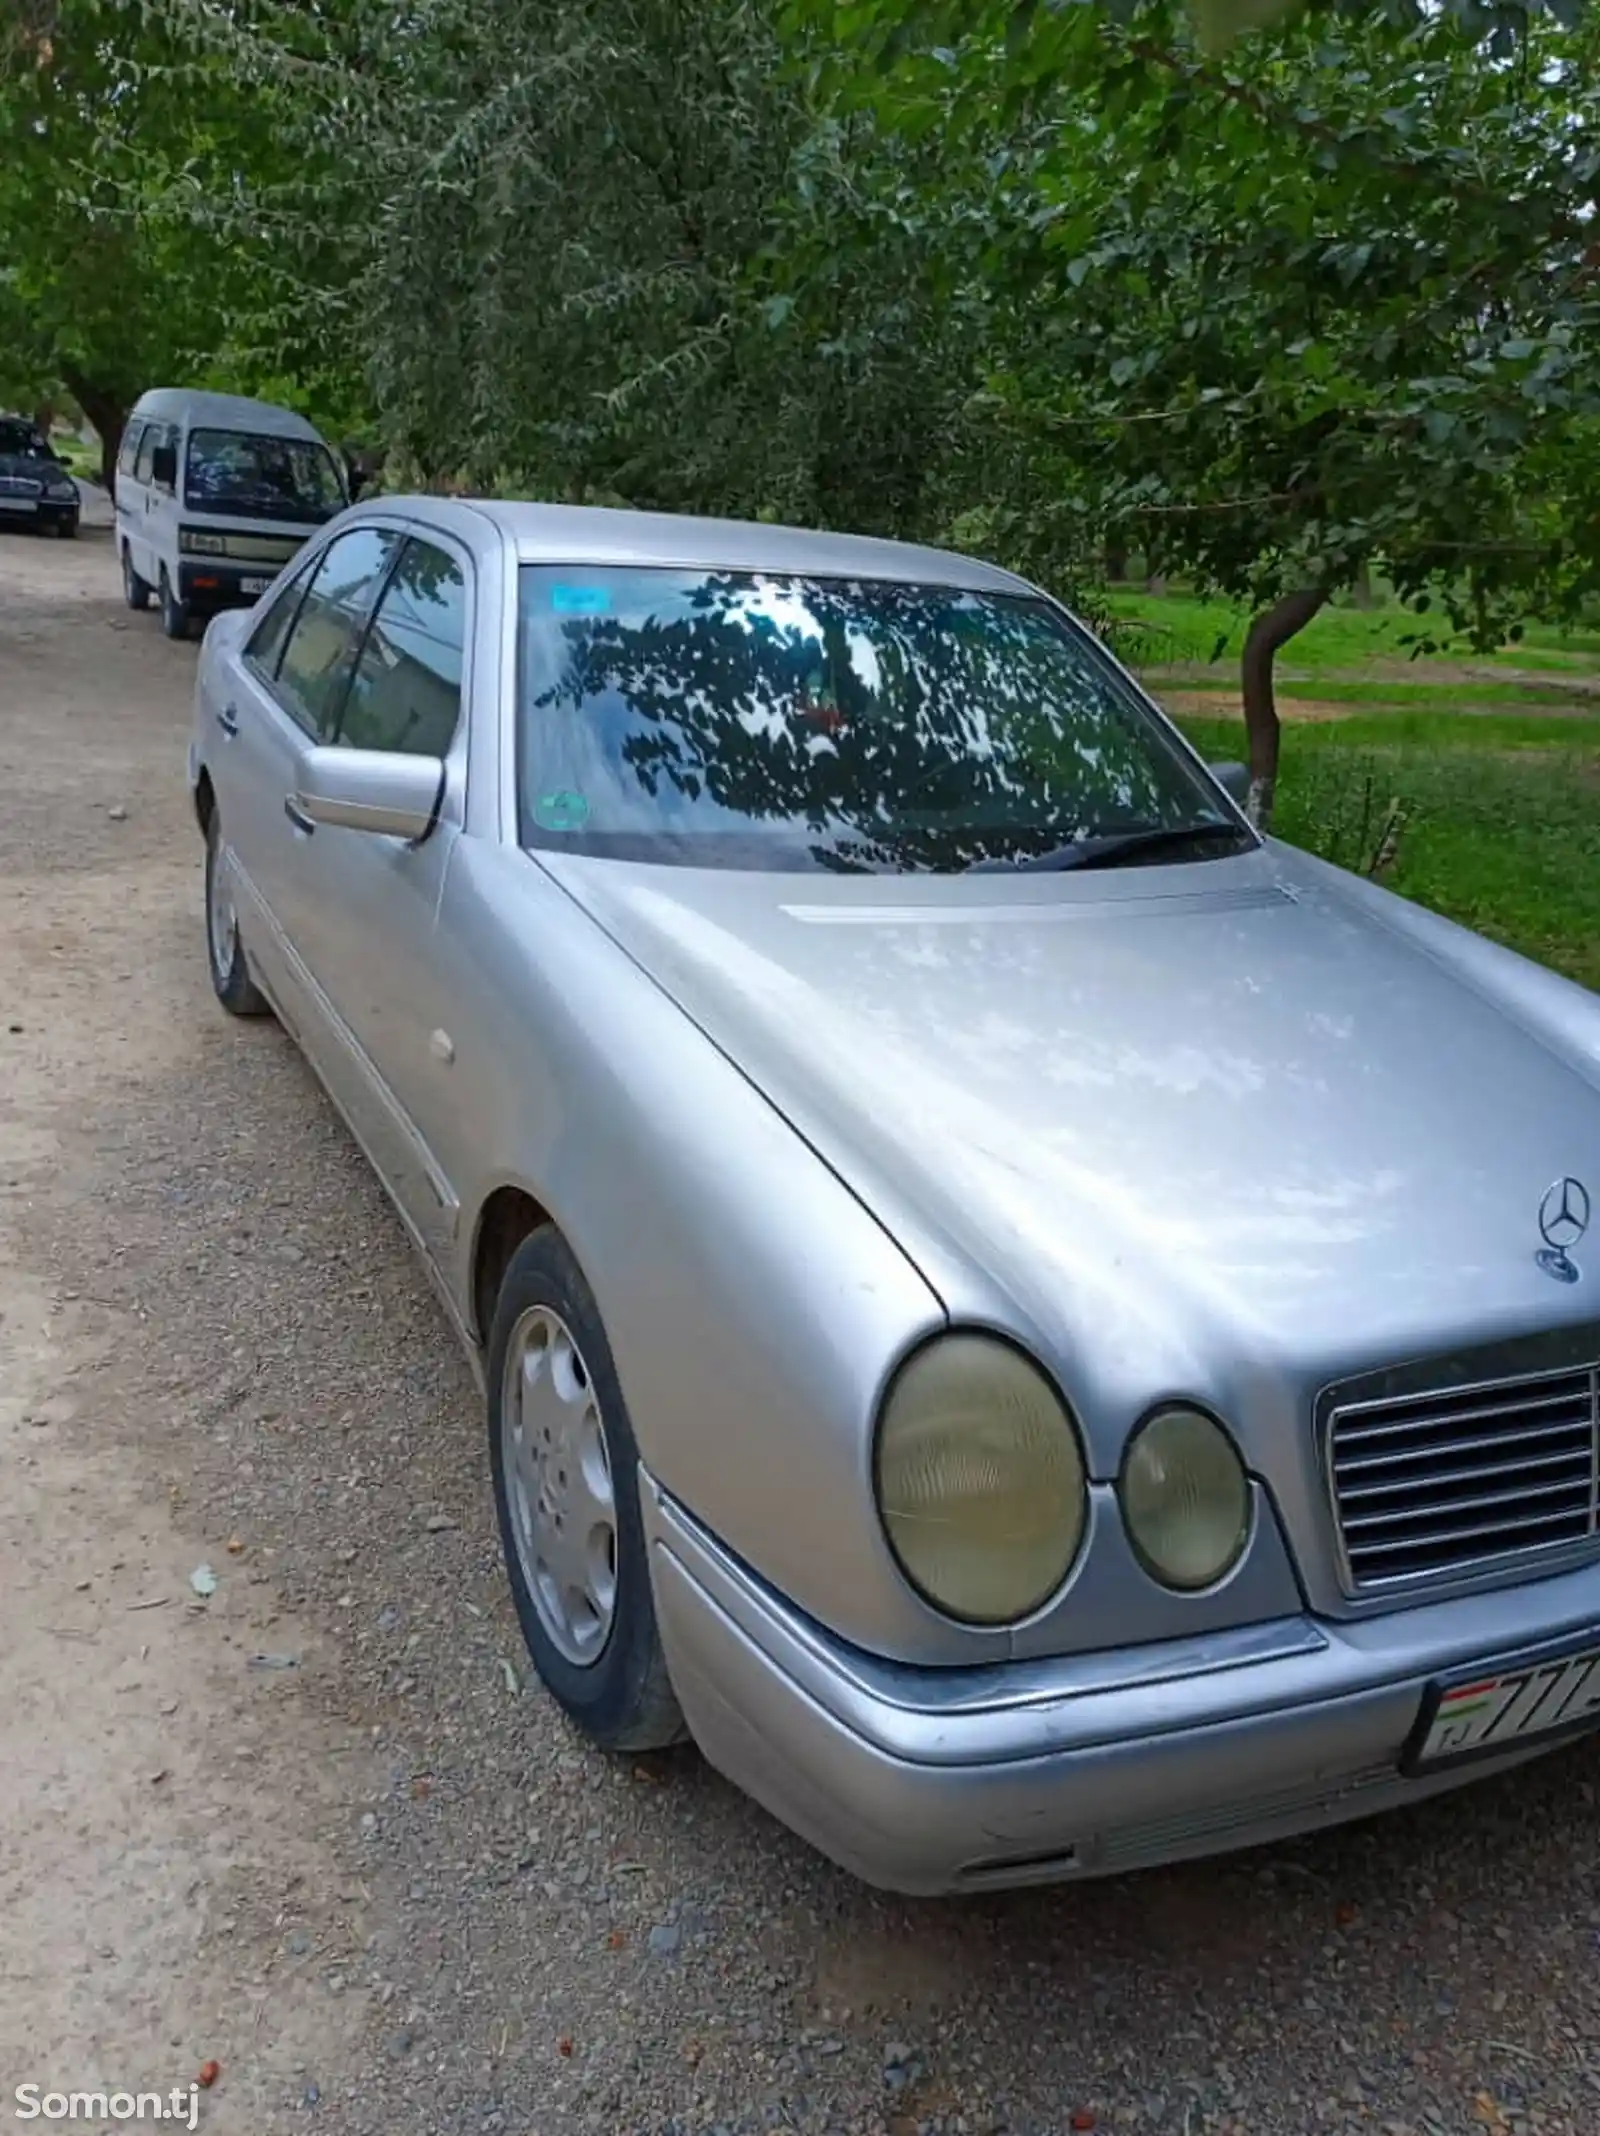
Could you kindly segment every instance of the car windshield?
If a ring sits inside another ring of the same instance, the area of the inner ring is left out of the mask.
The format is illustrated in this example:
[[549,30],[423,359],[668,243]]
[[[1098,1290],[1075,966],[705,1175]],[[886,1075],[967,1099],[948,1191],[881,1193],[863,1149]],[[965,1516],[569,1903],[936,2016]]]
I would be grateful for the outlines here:
[[327,447],[312,441],[215,429],[196,429],[190,433],[185,476],[185,503],[196,512],[232,512],[250,516],[319,523],[333,516],[346,502],[337,468]]
[[50,458],[44,437],[35,426],[16,419],[0,419],[0,455],[33,458]]
[[1252,844],[1211,785],[1089,636],[1045,601],[934,585],[799,578],[661,568],[557,569],[541,566],[521,570],[519,673],[520,832],[525,845],[678,865],[766,870],[896,873],[1065,864],[1126,842],[1130,859],[1203,861]]

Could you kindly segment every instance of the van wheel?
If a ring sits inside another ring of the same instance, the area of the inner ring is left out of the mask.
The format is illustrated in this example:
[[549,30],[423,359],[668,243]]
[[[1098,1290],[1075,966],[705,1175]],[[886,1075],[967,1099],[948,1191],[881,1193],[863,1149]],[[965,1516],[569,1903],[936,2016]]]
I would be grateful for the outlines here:
[[127,608],[136,611],[147,611],[152,597],[152,588],[137,572],[132,565],[130,548],[124,543],[121,554],[124,595]]
[[170,639],[179,640],[187,639],[190,632],[190,613],[187,605],[175,596],[168,573],[163,565],[161,570],[159,593],[161,608],[161,623],[164,634]]

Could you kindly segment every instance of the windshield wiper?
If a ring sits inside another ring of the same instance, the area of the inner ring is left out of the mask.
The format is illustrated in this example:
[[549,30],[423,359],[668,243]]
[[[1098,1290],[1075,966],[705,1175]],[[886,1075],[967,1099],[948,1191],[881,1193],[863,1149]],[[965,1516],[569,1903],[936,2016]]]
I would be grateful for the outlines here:
[[1076,869],[1113,867],[1156,851],[1171,849],[1174,854],[1186,848],[1216,844],[1221,839],[1237,844],[1243,835],[1237,824],[1217,819],[1182,825],[1153,826],[1066,843],[1035,856],[978,862],[967,872],[1062,872]]

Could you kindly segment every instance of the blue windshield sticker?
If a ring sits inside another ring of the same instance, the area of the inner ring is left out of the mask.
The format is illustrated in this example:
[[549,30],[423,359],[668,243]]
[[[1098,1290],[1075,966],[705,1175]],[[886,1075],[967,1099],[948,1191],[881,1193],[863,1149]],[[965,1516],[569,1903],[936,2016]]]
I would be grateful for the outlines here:
[[551,589],[551,603],[555,612],[578,615],[606,614],[610,607],[610,593],[604,586],[555,584]]
[[554,831],[578,831],[586,824],[590,811],[589,804],[583,793],[567,790],[559,790],[542,794],[535,801],[533,812],[535,820],[542,828]]

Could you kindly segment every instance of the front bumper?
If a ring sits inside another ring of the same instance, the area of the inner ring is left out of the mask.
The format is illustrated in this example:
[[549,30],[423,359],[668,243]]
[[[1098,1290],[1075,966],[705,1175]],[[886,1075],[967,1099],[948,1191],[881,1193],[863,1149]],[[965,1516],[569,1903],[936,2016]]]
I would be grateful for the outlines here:
[[1418,1800],[1537,1757],[1546,1744],[1410,1780],[1398,1768],[1429,1680],[1592,1630],[1600,1646],[1600,1567],[1347,1624],[1301,1617],[1161,1645],[981,1668],[935,1669],[885,1662],[842,1643],[775,1597],[644,1475],[640,1481],[658,1616],[674,1687],[707,1760],[826,1854],[873,1885],[926,1895],[1103,1875],[1281,1838]]
[[209,557],[183,557],[178,564],[179,598],[196,617],[255,604],[283,567],[269,564],[240,564]]
[[78,499],[56,499],[43,495],[36,497],[22,497],[10,496],[0,499],[0,525],[16,525],[47,531],[76,530],[80,519],[80,503]]

